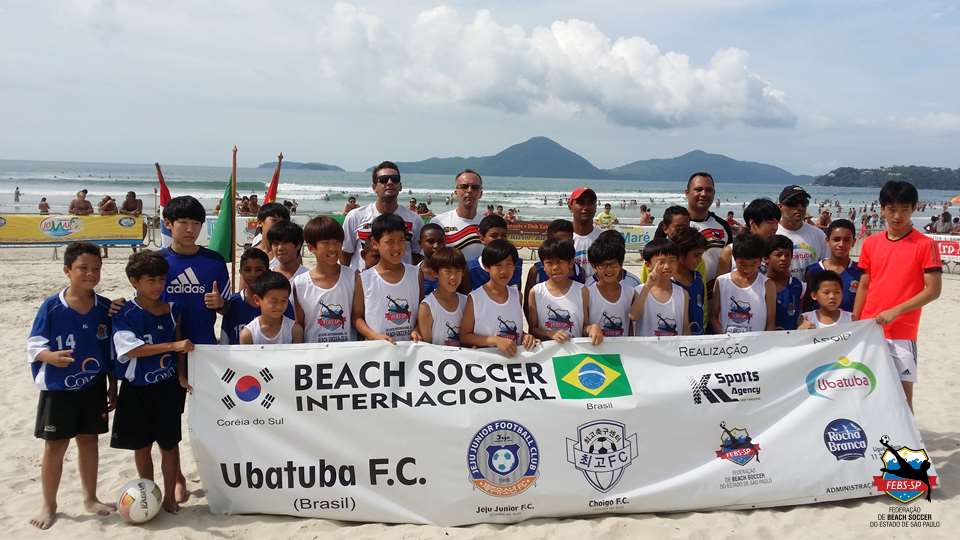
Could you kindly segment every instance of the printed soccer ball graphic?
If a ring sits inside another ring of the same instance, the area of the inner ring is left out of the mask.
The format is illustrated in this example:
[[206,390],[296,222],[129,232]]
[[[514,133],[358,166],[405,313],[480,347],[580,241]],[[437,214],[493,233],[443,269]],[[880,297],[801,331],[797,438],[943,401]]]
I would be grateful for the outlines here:
[[880,442],[883,444],[889,444],[890,440],[889,436],[885,435],[883,435],[882,437],[881,435]]
[[513,468],[516,461],[516,456],[510,450],[504,449],[499,449],[492,455],[491,462],[497,471],[503,472],[511,470]]
[[598,436],[589,446],[588,453],[595,454],[605,454],[612,453],[617,451],[617,445],[614,441],[605,436]]

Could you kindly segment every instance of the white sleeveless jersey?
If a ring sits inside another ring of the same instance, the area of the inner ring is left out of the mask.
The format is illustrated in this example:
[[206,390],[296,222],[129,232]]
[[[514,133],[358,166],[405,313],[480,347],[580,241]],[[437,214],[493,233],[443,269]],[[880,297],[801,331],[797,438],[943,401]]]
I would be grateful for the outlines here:
[[466,302],[466,295],[457,292],[458,306],[454,312],[447,311],[432,293],[422,301],[429,307],[432,317],[431,342],[436,345],[442,345],[460,347],[460,326]]
[[853,321],[851,312],[841,310],[840,315],[837,321],[831,324],[824,323],[819,320],[816,310],[803,313],[803,318],[815,324],[816,328],[829,328],[839,324],[845,324]]
[[470,297],[473,299],[474,333],[483,336],[496,336],[512,338],[518,345],[522,343],[524,317],[519,292],[516,287],[508,286],[508,300],[501,304],[490,298],[485,289],[481,286],[470,293]]
[[541,282],[534,286],[532,290],[536,301],[538,321],[541,328],[546,331],[551,333],[559,331],[565,331],[572,337],[581,337],[583,333],[583,308],[582,293],[583,285],[573,281],[565,295],[558,297],[554,296],[548,291],[546,282]]
[[[684,332],[683,321],[684,311],[686,306],[684,289],[676,283],[671,283],[672,287],[670,299],[665,302],[658,301],[651,292],[646,295],[642,317],[636,322],[635,335],[640,336],[673,336],[680,335]],[[646,285],[640,285],[634,291],[639,295]]]
[[762,274],[758,274],[753,283],[748,288],[741,288],[732,281],[730,273],[717,277],[720,310],[719,317],[722,331],[728,333],[761,331],[765,330],[767,314],[765,299],[765,285],[767,278]]
[[363,289],[366,324],[376,332],[393,338],[397,341],[409,341],[411,332],[416,328],[417,307],[420,301],[419,274],[417,266],[403,263],[404,273],[400,281],[395,284],[387,283],[373,267],[360,273]]
[[618,337],[628,335],[629,313],[634,295],[634,287],[627,286],[626,281],[622,281],[620,287],[620,297],[614,304],[604,298],[598,287],[599,283],[595,282],[588,287],[589,299],[589,324],[599,324],[605,337]]
[[355,269],[341,265],[339,278],[331,288],[322,288],[315,284],[309,272],[298,275],[291,281],[304,316],[304,343],[311,343],[351,341],[356,340],[355,331],[352,325],[352,304],[355,286]]
[[288,344],[293,343],[293,335],[292,331],[295,324],[294,320],[287,317],[283,317],[281,328],[279,332],[273,337],[268,337],[263,334],[260,324],[260,317],[258,316],[244,327],[251,332],[254,345]]

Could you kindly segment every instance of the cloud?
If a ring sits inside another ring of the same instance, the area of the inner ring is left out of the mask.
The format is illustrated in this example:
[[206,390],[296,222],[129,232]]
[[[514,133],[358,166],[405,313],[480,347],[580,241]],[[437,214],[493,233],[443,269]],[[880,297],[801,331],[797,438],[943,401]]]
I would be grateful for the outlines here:
[[895,118],[894,123],[900,127],[908,130],[927,134],[940,135],[951,135],[960,134],[960,114],[948,112],[937,112],[919,116],[900,118]]

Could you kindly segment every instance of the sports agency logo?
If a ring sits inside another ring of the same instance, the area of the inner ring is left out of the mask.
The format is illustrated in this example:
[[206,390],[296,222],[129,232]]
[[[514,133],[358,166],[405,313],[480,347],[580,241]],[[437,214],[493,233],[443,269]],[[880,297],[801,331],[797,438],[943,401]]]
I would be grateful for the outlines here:
[[[808,373],[805,380],[807,390],[810,395],[830,399],[834,399],[825,393],[834,395],[840,392],[867,388],[868,390],[864,397],[868,396],[875,390],[877,382],[872,370],[863,363],[851,360],[845,356],[840,358],[835,362],[819,366]],[[836,372],[844,372],[848,374],[839,378],[831,377]]]
[[610,420],[597,420],[578,426],[577,439],[567,438],[567,461],[575,466],[577,470],[581,471],[588,482],[598,491],[606,493],[620,481],[626,468],[638,457],[638,446],[636,433],[627,435],[625,424]]
[[77,390],[82,388],[88,383],[99,375],[101,370],[101,363],[96,357],[89,357],[80,362],[80,372],[69,375],[64,378],[64,387],[68,390]]
[[487,424],[475,433],[468,447],[467,463],[473,485],[488,495],[499,497],[506,497],[518,495],[533,485],[539,474],[540,453],[538,444],[532,433],[519,423],[509,420],[498,420]]
[[628,396],[632,394],[632,390],[621,361],[620,354],[591,355],[583,354],[553,357],[552,361],[559,393],[563,399],[595,399]]
[[738,428],[728,429],[725,422],[721,422],[720,426],[723,432],[721,436],[721,448],[715,452],[717,458],[727,460],[741,466],[745,466],[755,459],[759,462],[760,445],[753,443],[748,431],[744,428]]
[[823,433],[825,448],[839,460],[850,461],[864,458],[868,447],[868,440],[865,432],[862,427],[852,420],[842,418],[834,420],[827,424]]
[[544,327],[553,331],[571,331],[574,325],[570,311],[563,309],[555,308],[547,304],[546,308],[548,312],[546,321],[544,323]]
[[191,267],[188,267],[167,285],[166,292],[169,294],[204,294],[206,290]]
[[444,340],[444,346],[453,346],[458,347],[461,345],[460,340],[460,326],[453,325],[449,322],[445,322],[445,328],[446,336]]
[[409,323],[411,318],[411,314],[408,300],[403,298],[395,299],[388,295],[386,298],[388,302],[388,307],[387,311],[384,315],[385,319],[395,325],[399,326]]
[[657,336],[674,336],[678,335],[677,328],[677,322],[675,318],[669,317],[663,317],[661,313],[657,313],[657,327],[654,333]]
[[343,307],[339,304],[326,304],[319,302],[320,308],[317,320],[317,325],[321,328],[327,331],[335,331],[345,328],[346,318]]
[[727,316],[732,321],[739,324],[747,324],[752,320],[751,305],[747,302],[738,301],[735,297],[731,296],[730,299],[731,304]]
[[[745,372],[731,373],[715,372],[687,378],[692,390],[693,403],[698,405],[703,403],[704,397],[710,404],[760,400],[761,394],[759,371],[743,371]],[[717,385],[724,386],[710,386],[711,379],[715,380]]]
[[521,343],[521,334],[517,323],[512,320],[506,320],[499,316],[498,317],[498,337],[506,337],[512,340],[516,343]]
[[[229,388],[232,386],[233,392],[238,399],[244,403],[249,403],[259,399],[263,390],[263,386],[257,377],[252,375],[243,375],[237,378],[237,373],[228,367],[220,378]],[[263,408],[268,409],[274,404],[276,397],[267,392],[259,403]],[[220,401],[229,411],[238,405],[238,404],[228,392]],[[275,378],[268,368],[263,368],[257,373],[265,383],[269,383]],[[236,383],[233,382],[236,377]]]
[[608,337],[619,337],[624,335],[623,324],[623,320],[621,317],[614,315],[613,316],[609,315],[604,311],[601,315],[601,327],[603,336]]
[[173,359],[173,354],[165,354],[160,357],[158,368],[144,374],[144,379],[148,384],[152,384],[170,379],[174,377],[176,372],[176,363]]
[[893,448],[890,444],[890,438],[884,434],[879,441],[886,449],[881,458],[884,465],[881,469],[882,475],[873,477],[875,489],[885,493],[902,503],[908,503],[926,494],[926,499],[931,502],[931,491],[937,484],[937,477],[928,475],[931,464],[929,457],[925,449],[913,449],[906,447]]

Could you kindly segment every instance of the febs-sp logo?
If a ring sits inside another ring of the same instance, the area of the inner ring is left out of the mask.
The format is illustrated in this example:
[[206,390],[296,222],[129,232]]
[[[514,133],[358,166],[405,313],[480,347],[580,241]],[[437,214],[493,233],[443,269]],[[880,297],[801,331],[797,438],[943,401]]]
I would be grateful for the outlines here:
[[504,497],[518,495],[533,485],[539,473],[540,452],[538,444],[532,433],[519,423],[509,420],[497,420],[482,427],[472,438],[469,444],[467,458],[471,481],[476,488],[491,496]]
[[835,456],[837,460],[849,461],[864,458],[868,446],[866,434],[862,427],[852,420],[842,418],[831,421],[824,430],[824,443],[828,451]]
[[730,461],[740,466],[744,466],[755,459],[759,462],[760,445],[753,442],[751,436],[746,428],[736,428],[728,429],[725,422],[721,422],[720,425],[722,431],[721,440],[721,448],[715,452],[718,459],[722,459]]
[[871,369],[861,362],[853,361],[845,357],[840,357],[837,361],[819,366],[808,373],[805,380],[807,390],[810,395],[829,399],[833,399],[832,395],[847,391],[867,388],[866,396],[872,393],[876,387],[876,378]]
[[582,472],[587,481],[598,491],[606,492],[613,488],[621,479],[625,469],[638,455],[637,434],[628,435],[624,423],[608,420],[598,420],[579,426],[576,440],[567,438],[567,460]]
[[588,354],[577,354],[575,355],[553,357],[552,361],[560,395],[565,399],[587,399],[621,397],[631,395],[632,390],[622,364],[619,354],[592,355]]
[[929,457],[924,449],[912,449],[905,447],[895,448],[891,446],[889,437],[885,435],[880,438],[880,442],[886,449],[881,458],[884,464],[881,470],[883,476],[873,476],[874,486],[877,490],[885,493],[902,503],[908,503],[926,493],[926,499],[931,502],[931,489],[936,486],[937,477],[929,475],[931,464]]

